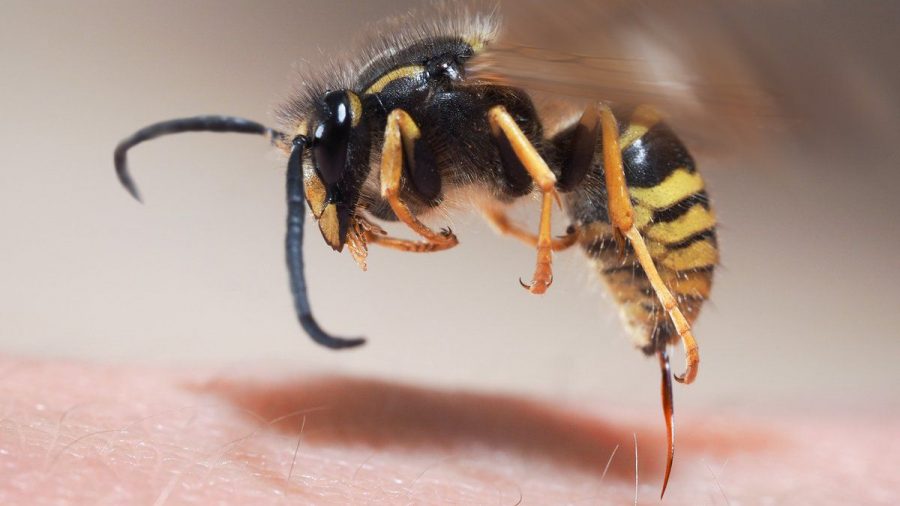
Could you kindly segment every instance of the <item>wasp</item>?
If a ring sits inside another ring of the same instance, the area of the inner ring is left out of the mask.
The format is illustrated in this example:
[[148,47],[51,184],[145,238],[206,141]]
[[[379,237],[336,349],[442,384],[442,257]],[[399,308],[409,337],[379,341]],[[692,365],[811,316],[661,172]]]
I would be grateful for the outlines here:
[[[615,104],[593,100],[571,119],[542,117],[526,89],[473,73],[473,61],[490,49],[499,31],[496,14],[461,14],[436,22],[405,18],[386,27],[360,56],[307,82],[304,90],[279,109],[280,129],[230,116],[202,116],[166,121],[148,126],[122,141],[115,150],[114,163],[119,180],[135,198],[140,198],[127,166],[126,152],[139,143],[165,135],[196,131],[233,132],[265,136],[287,158],[286,193],[288,211],[285,250],[295,309],[303,330],[316,342],[333,350],[363,345],[364,339],[333,336],[322,329],[312,314],[304,274],[303,245],[307,210],[312,216],[326,244],[339,253],[346,248],[364,270],[370,245],[411,253],[439,252],[459,246],[459,238],[449,227],[437,230],[426,225],[427,217],[447,207],[453,195],[463,192],[479,196],[470,200],[498,231],[518,239],[536,252],[532,280],[520,284],[532,294],[544,294],[553,282],[553,253],[579,245],[614,298],[639,350],[659,359],[662,381],[661,394],[668,439],[663,494],[670,476],[674,454],[673,384],[668,348],[680,342],[685,350],[686,371],[673,377],[684,384],[695,381],[700,357],[691,327],[709,293],[718,256],[715,219],[704,182],[690,153],[658,111],[648,104]],[[535,197],[540,224],[534,232],[515,224],[506,213],[510,204]],[[388,235],[378,223],[397,222],[418,236],[415,241]],[[553,220],[566,220],[567,234],[555,238],[551,233]],[[547,134],[546,124],[563,121],[555,133]]]

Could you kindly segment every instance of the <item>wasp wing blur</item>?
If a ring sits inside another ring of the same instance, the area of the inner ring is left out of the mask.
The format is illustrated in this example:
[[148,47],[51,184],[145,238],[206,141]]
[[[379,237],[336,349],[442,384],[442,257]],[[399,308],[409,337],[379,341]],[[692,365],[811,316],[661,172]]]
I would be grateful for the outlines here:
[[856,3],[834,1],[786,3],[776,2],[730,2],[723,0],[656,1],[576,0],[558,4],[533,1],[509,3],[504,10],[504,29],[499,40],[476,64],[473,75],[489,80],[502,81],[543,94],[630,104],[648,103],[660,108],[692,149],[704,153],[740,155],[766,146],[813,148],[822,155],[867,153],[893,145],[900,123],[900,66],[896,65],[895,49],[900,46],[900,35],[894,26],[900,17],[900,3],[883,1]]

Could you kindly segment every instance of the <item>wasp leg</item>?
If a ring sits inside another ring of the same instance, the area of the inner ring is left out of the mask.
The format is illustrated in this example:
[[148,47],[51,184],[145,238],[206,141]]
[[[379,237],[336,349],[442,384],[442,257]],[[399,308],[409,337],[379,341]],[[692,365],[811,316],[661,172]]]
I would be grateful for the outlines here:
[[503,106],[494,106],[487,114],[494,138],[505,140],[516,158],[523,166],[542,193],[542,202],[539,229],[536,246],[537,252],[536,268],[531,284],[526,284],[520,280],[521,284],[533,294],[543,294],[552,282],[552,258],[551,213],[554,199],[559,205],[559,197],[555,187],[557,179],[535,148]]
[[355,217],[354,235],[364,239],[363,244],[377,244],[381,246],[405,252],[422,253],[439,251],[453,247],[453,243],[431,243],[415,241],[399,238],[389,236],[386,231],[376,224],[363,217]]
[[357,216],[353,220],[347,239],[348,248],[352,256],[362,270],[367,271],[368,244],[375,244],[399,251],[415,253],[424,253],[440,251],[453,247],[456,243],[438,243],[415,241],[388,236],[386,231],[376,224],[363,217]]
[[[511,236],[530,246],[537,247],[539,239],[537,235],[531,233],[525,230],[510,220],[506,213],[495,207],[487,207],[482,210],[484,218],[501,234]],[[565,235],[552,240],[551,245],[552,251],[556,252],[565,250],[577,243],[579,236],[579,230],[572,225]]]
[[559,180],[557,186],[559,190],[565,192],[573,190],[585,179],[590,170],[594,165],[595,151],[600,138],[600,121],[598,105],[591,105],[583,113],[566,150],[567,155],[563,161]]
[[630,242],[639,261],[658,299],[665,309],[683,345],[687,362],[685,374],[674,376],[677,381],[688,384],[696,379],[699,363],[699,349],[691,331],[690,325],[679,308],[676,301],[660,276],[643,238],[634,223],[634,212],[625,178],[618,138],[618,132],[615,119],[608,107],[603,106],[600,111],[603,142],[604,165],[610,218],[617,240],[624,246],[624,237]]
[[[396,108],[388,116],[381,161],[381,196],[387,200],[398,219],[419,235],[425,239],[425,244],[438,244],[444,247],[438,249],[447,249],[457,245],[459,241],[449,228],[436,233],[416,218],[399,197],[405,155],[408,160],[412,160],[415,143],[420,139],[421,133],[414,121],[405,111]],[[431,251],[438,251],[437,247]]]
[[375,244],[392,249],[405,252],[418,253],[424,253],[442,251],[453,247],[458,243],[452,242],[441,243],[414,241],[369,233],[366,238],[370,244]]

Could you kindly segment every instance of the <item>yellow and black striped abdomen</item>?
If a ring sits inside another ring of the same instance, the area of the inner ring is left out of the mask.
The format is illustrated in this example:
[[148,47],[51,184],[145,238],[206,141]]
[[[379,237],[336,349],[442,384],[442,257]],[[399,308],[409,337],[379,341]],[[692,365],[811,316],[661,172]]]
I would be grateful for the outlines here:
[[[704,301],[709,297],[713,273],[719,257],[716,236],[716,223],[704,182],[686,148],[667,125],[661,122],[651,109],[639,106],[626,118],[620,117],[620,144],[626,178],[635,212],[635,225],[644,237],[657,269],[689,322],[695,320]],[[582,203],[582,213],[571,217],[582,226],[581,242],[622,310],[623,317],[633,333],[635,343],[649,354],[678,337],[630,246],[620,255],[606,212],[587,212]],[[606,206],[605,191],[590,203],[595,206]],[[603,181],[603,177],[589,178],[595,183]]]

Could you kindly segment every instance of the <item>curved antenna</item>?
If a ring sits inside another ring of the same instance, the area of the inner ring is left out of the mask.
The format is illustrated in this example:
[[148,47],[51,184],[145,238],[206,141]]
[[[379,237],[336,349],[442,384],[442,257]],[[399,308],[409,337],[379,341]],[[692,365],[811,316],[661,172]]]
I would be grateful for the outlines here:
[[140,194],[128,170],[127,161],[127,153],[129,149],[143,142],[163,136],[187,132],[199,132],[203,131],[253,134],[267,136],[273,144],[284,140],[284,134],[256,122],[236,117],[212,115],[168,120],[150,125],[139,130],[118,144],[114,152],[114,164],[119,181],[136,200],[142,201]]
[[296,313],[301,326],[316,343],[332,349],[352,348],[361,345],[365,342],[365,338],[339,338],[326,333],[318,324],[312,315],[308,296],[304,270],[303,249],[302,251],[306,205],[301,165],[303,151],[308,140],[299,135],[294,141],[287,168],[286,187],[288,209],[286,237],[285,241],[287,266],[290,274],[290,284]]
[[[303,228],[305,217],[305,195],[303,189],[301,165],[302,153],[308,140],[299,135],[294,141],[288,164],[287,175],[288,226],[285,242],[287,261],[294,304],[298,319],[303,329],[316,343],[332,349],[355,347],[366,342],[363,338],[345,339],[331,336],[322,330],[312,315],[306,285],[302,252]],[[283,147],[288,143],[285,134],[250,120],[236,117],[214,115],[175,119],[153,124],[139,130],[119,143],[114,152],[114,164],[119,181],[136,200],[141,201],[141,197],[128,170],[127,153],[129,149],[143,142],[167,135],[188,132],[200,132],[204,131],[253,134],[267,136],[272,144]]]

